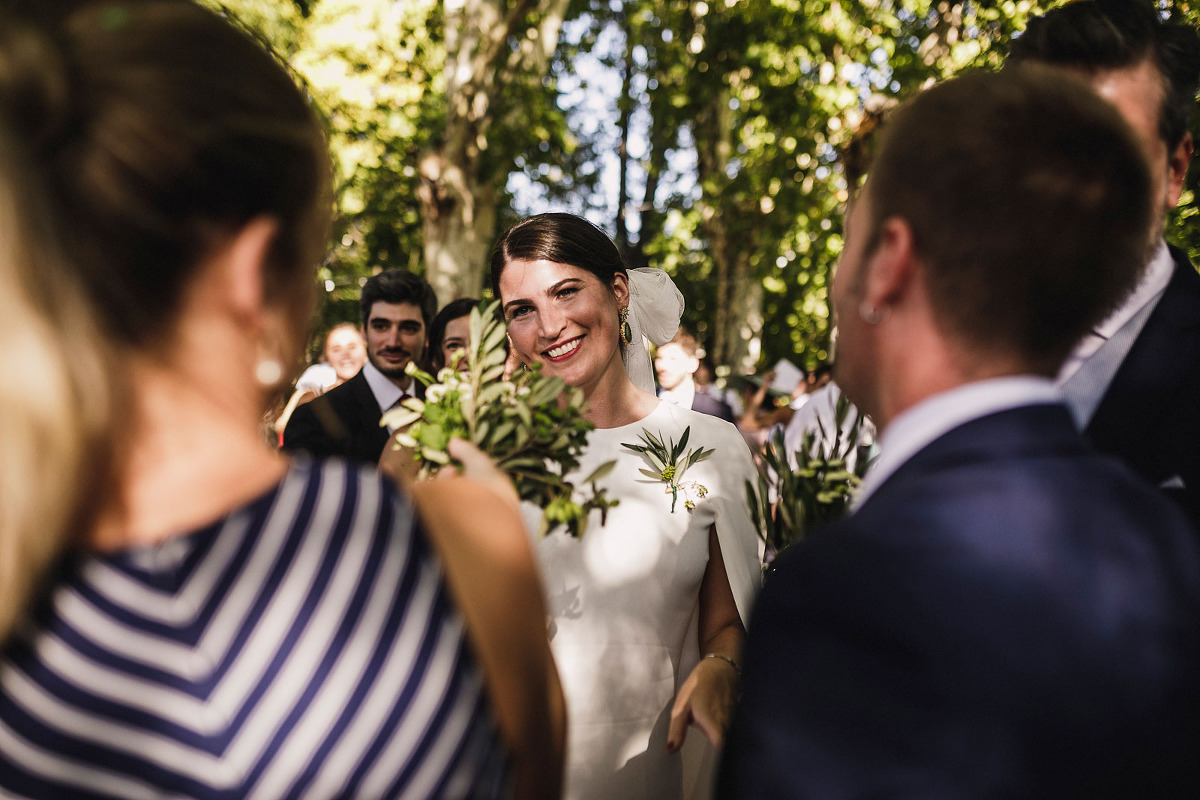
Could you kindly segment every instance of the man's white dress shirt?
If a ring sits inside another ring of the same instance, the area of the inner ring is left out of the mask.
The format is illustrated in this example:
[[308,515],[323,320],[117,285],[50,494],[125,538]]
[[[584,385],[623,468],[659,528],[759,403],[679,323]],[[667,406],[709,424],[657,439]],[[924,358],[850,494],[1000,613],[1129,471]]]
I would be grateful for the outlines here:
[[1041,377],[1023,375],[989,379],[970,383],[930,397],[897,415],[879,437],[879,454],[866,474],[851,506],[857,508],[892,475],[922,449],[947,432],[975,419],[1010,408],[1047,403],[1062,403],[1062,398],[1051,381]]
[[384,375],[368,360],[363,367],[364,376],[382,412],[388,410],[401,399],[411,393],[401,389],[390,379]]
[[1141,280],[1122,305],[1078,343],[1059,371],[1055,383],[1063,391],[1064,397],[1078,425],[1082,428],[1086,426],[1121,364],[1169,283],[1174,272],[1174,263],[1165,241],[1161,241]]
[[673,390],[661,389],[658,396],[662,399],[675,404],[683,408],[691,409],[694,399],[696,391],[694,382],[690,379],[684,379]]

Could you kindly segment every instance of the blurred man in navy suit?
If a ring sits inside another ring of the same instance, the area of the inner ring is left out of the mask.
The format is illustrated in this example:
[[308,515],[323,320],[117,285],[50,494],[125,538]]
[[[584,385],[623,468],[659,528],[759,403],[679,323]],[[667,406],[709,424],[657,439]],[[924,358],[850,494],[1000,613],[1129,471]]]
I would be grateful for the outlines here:
[[660,387],[658,394],[663,399],[693,410],[718,417],[731,423],[735,421],[732,409],[728,404],[716,397],[698,390],[693,377],[700,367],[699,346],[695,338],[681,329],[671,341],[658,347],[654,363]]
[[898,110],[884,132],[878,158],[846,221],[846,242],[831,293],[840,335],[835,380],[881,430],[880,451],[849,516],[784,553],[756,605],[746,645],[744,694],[727,741],[720,788],[724,798],[1107,798],[1200,796],[1200,551],[1183,513],[1115,460],[1096,454],[1083,440],[1051,380],[1079,337],[1118,306],[1141,273],[1151,215],[1151,180],[1137,135],[1086,84],[1048,70],[1015,69],[960,78],[929,89]]
[[1200,39],[1193,25],[1163,22],[1150,0],[1089,0],[1068,3],[1032,21],[1011,48],[1010,63],[1035,62],[1059,66],[1083,76],[1100,94],[1114,104],[1138,134],[1152,166],[1154,201],[1149,248],[1142,277],[1122,305],[1083,337],[1057,376],[1074,416],[1094,446],[1121,458],[1135,471],[1182,504],[1196,528],[1200,529],[1200,346],[1200,277],[1183,252],[1167,245],[1163,237],[1165,213],[1178,204],[1194,149],[1187,124],[1195,105],[1200,73]]

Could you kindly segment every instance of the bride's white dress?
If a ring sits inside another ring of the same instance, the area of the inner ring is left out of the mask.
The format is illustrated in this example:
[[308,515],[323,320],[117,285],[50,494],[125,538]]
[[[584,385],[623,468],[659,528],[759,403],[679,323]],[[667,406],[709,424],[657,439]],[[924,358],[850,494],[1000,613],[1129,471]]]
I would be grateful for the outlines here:
[[[713,756],[698,728],[690,728],[683,756],[666,754],[668,723],[675,692],[699,658],[696,630],[699,589],[708,559],[708,530],[715,523],[729,580],[744,626],[761,576],[757,539],[746,509],[744,481],[755,474],[750,452],[734,425],[661,401],[653,412],[636,424],[593,431],[576,477],[585,476],[605,461],[615,459],[618,465],[600,483],[619,503],[602,527],[595,511],[582,540],[574,540],[559,530],[536,543],[549,605],[549,633],[567,701],[569,723],[566,798],[668,799],[705,795],[691,787],[707,788]],[[643,428],[662,439],[678,441],[687,427],[691,429],[685,452],[701,447],[717,450],[711,457],[690,467],[682,481],[704,484],[708,491],[689,512],[681,492],[673,513],[666,484],[643,476],[638,468],[652,469],[645,457],[621,447],[621,443],[638,443]]]

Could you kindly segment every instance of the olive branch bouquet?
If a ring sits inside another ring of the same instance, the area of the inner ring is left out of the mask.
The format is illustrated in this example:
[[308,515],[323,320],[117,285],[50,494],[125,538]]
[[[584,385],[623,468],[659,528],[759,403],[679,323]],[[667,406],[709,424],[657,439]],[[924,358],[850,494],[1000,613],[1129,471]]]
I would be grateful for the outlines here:
[[425,399],[409,398],[382,416],[380,424],[399,430],[393,438],[393,448],[409,447],[420,466],[418,476],[424,478],[453,462],[446,449],[451,438],[465,438],[491,457],[498,467],[510,476],[520,497],[543,509],[541,535],[557,524],[565,524],[568,533],[577,538],[585,532],[589,510],[600,509],[602,522],[608,509],[618,504],[594,483],[609,473],[617,462],[607,461],[578,483],[589,485],[591,495],[585,496],[565,476],[577,469],[588,432],[595,427],[582,416],[585,401],[581,389],[567,386],[561,378],[540,375],[540,364],[518,371],[508,380],[503,378],[507,354],[504,346],[506,330],[497,313],[498,301],[471,311],[469,344],[466,349],[467,371],[460,373],[447,366],[435,377],[410,363],[407,372],[426,386]]
[[[832,437],[818,418],[817,429],[804,432],[799,446],[789,459],[782,429],[776,429],[765,444],[759,461],[757,480],[745,482],[747,500],[753,524],[771,552],[777,553],[818,527],[833,521],[845,514],[868,466],[868,459],[862,453],[850,467],[849,457],[863,440],[865,420],[843,394],[836,401]],[[851,414],[855,416],[850,425],[845,425]]]

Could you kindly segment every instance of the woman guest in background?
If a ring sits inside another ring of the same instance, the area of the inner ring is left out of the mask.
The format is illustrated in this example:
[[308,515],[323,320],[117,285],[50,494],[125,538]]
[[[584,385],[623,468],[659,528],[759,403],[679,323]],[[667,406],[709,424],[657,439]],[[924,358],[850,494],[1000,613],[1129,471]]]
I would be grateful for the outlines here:
[[317,118],[278,61],[220,17],[189,2],[83,3],[47,31],[13,18],[0,19],[0,273],[6,343],[30,340],[34,350],[4,348],[4,372],[25,377],[5,384],[0,494],[0,795],[40,798],[253,797],[487,797],[508,795],[554,797],[559,787],[561,701],[541,621],[545,612],[513,495],[462,477],[427,483],[410,500],[369,470],[337,462],[289,462],[260,440],[257,430],[265,398],[298,352],[314,301],[312,271],[325,245],[331,211],[328,155]]
[[[738,665],[746,615],[760,576],[757,541],[744,500],[744,481],[755,474],[751,456],[734,425],[660,401],[653,393],[652,371],[641,333],[657,343],[668,341],[676,331],[684,301],[660,270],[627,270],[617,249],[604,233],[583,219],[568,214],[544,214],[521,221],[500,238],[491,257],[491,286],[501,302],[513,351],[524,364],[540,363],[544,372],[582,389],[589,403],[586,415],[595,424],[578,473],[582,477],[612,458],[618,465],[599,483],[619,502],[602,526],[596,511],[580,541],[555,531],[538,543],[538,555],[550,605],[550,640],[567,696],[569,720],[567,798],[664,799],[703,795],[709,787],[711,765],[700,774],[704,737],[688,736],[688,765],[678,755],[690,722],[719,747],[737,693]],[[622,444],[641,444],[645,432],[668,443],[689,437],[680,460],[700,448],[716,451],[678,477]]]
[[322,350],[322,360],[306,369],[297,380],[292,395],[273,424],[279,445],[282,445],[282,435],[289,419],[297,406],[314,398],[351,378],[361,370],[366,360],[366,350],[362,335],[355,324],[344,322],[335,325],[327,332]]
[[295,387],[296,391],[308,391],[316,395],[342,383],[354,376],[363,366],[366,361],[366,350],[362,335],[357,326],[348,322],[342,322],[331,327],[325,337],[320,362],[307,368],[297,381]]
[[479,305],[478,299],[461,298],[450,302],[437,313],[430,325],[429,335],[430,371],[434,376],[444,367],[450,366],[457,370],[465,370],[467,366],[465,358],[455,360],[454,355],[458,350],[466,350],[469,343],[469,319],[471,311]]

